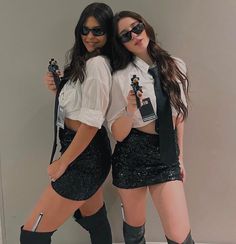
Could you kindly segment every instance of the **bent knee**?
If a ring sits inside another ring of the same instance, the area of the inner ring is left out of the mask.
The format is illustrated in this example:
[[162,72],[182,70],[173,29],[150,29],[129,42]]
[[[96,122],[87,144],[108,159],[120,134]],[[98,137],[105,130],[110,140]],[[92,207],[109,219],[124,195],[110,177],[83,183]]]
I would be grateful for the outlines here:
[[146,218],[144,217],[138,217],[137,215],[137,218],[133,217],[134,216],[130,217],[126,217],[126,215],[124,221],[129,225],[134,227],[138,227],[144,225],[146,221]]
[[124,221],[128,224],[135,227],[143,226],[141,225],[145,224],[146,220],[146,214],[145,210],[141,209],[133,211],[130,210],[132,209],[125,209],[124,207]]
[[79,209],[81,213],[82,216],[84,217],[93,215],[99,211],[104,205],[104,201],[100,201],[98,202],[94,202],[94,204],[86,204],[86,203]]

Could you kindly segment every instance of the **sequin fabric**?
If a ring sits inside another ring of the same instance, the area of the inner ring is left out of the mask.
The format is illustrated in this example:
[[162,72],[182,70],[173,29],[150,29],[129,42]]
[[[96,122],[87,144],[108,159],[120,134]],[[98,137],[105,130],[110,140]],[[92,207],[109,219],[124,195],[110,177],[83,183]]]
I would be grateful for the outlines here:
[[[113,184],[118,187],[127,189],[134,188],[151,185],[164,182],[176,180],[181,180],[179,162],[177,160],[171,164],[167,164],[164,162],[160,162],[159,136],[145,133],[141,132],[136,129],[132,129],[129,135],[121,142],[117,142],[112,158],[112,166]],[[176,142],[177,156],[178,154],[178,147]]]
[[[98,189],[102,185],[106,178],[109,173],[111,165],[111,149],[109,139],[106,130],[103,126],[97,133],[91,142],[82,154],[79,155],[69,166],[63,175],[58,179],[54,182],[51,183],[54,190],[60,195],[66,198],[73,200],[85,200],[91,197]],[[61,154],[65,151],[75,136],[75,132],[66,128],[64,129],[60,129],[59,134],[60,141],[61,145]]]

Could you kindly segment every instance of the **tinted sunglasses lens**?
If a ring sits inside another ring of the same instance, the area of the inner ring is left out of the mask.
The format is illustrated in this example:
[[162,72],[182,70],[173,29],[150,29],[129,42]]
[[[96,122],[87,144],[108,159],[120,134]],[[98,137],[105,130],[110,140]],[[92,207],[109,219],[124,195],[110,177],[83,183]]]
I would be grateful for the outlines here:
[[144,24],[142,23],[137,24],[136,27],[135,25],[131,31],[136,34],[141,34],[144,29]]
[[105,34],[105,30],[102,28],[101,27],[97,28],[89,29],[88,27],[84,26],[83,26],[81,30],[81,34],[84,35],[88,35],[90,31],[91,31],[94,36],[101,36]]
[[105,34],[105,30],[102,28],[95,28],[91,30],[94,36],[101,36]]
[[136,34],[141,34],[144,29],[144,24],[141,22],[139,23],[135,26],[132,28],[133,29],[121,35],[120,38],[121,42],[124,43],[130,41],[132,38],[131,32],[132,34],[132,32]]
[[87,27],[83,26],[81,30],[81,34],[84,35],[88,35],[89,31],[90,31]]
[[129,32],[122,34],[120,37],[121,42],[124,43],[130,41],[132,39],[131,32],[130,30]]

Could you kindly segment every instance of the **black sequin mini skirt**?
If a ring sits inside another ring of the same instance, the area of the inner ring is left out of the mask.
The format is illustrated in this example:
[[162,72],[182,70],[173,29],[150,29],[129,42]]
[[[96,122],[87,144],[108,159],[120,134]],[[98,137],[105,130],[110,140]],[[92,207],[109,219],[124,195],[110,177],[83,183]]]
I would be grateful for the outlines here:
[[[73,200],[85,200],[91,197],[99,188],[103,184],[109,173],[111,165],[111,151],[110,142],[105,128],[103,126],[97,133],[85,150],[70,164],[63,175],[54,182],[51,182],[53,188],[57,193],[63,197]],[[61,146],[61,154],[67,149],[76,134],[77,133],[67,128],[59,130],[59,135]]]
[[[136,129],[132,129],[129,135],[121,142],[117,142],[114,151],[112,158],[112,166],[113,184],[120,188],[124,188],[128,189],[141,187],[175,180],[181,180],[179,161],[177,160],[171,164],[162,163],[160,160],[159,139],[158,135],[144,133]],[[176,149],[178,155],[178,150],[177,141],[176,142]]]

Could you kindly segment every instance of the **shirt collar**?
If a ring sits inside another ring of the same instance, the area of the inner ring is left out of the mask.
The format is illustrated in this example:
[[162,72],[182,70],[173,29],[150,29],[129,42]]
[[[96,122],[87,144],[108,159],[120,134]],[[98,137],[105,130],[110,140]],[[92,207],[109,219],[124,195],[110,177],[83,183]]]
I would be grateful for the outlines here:
[[148,70],[150,67],[147,63],[140,58],[136,56],[134,59],[134,61],[133,61],[136,66],[141,70],[146,73],[148,73]]

